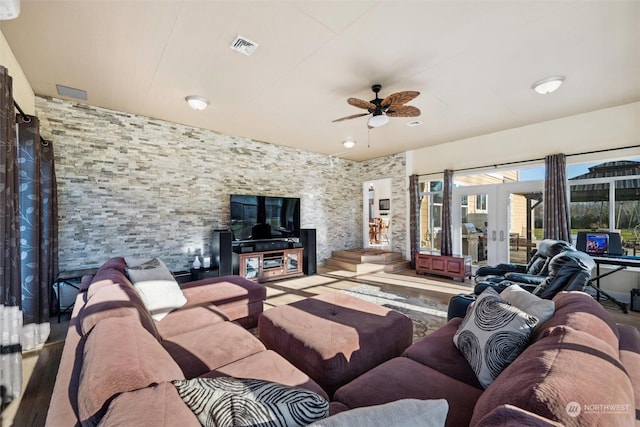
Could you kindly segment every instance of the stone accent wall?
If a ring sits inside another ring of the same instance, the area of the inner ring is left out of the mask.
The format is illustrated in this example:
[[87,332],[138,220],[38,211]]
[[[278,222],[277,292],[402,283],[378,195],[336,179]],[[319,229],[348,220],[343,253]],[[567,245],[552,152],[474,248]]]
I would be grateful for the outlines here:
[[332,158],[322,155],[121,112],[79,104],[55,98],[36,97],[36,109],[41,125],[41,135],[54,143],[59,202],[59,262],[61,270],[98,266],[112,256],[161,257],[172,270],[187,269],[197,251],[208,255],[212,230],[229,227],[229,196],[233,193],[301,197],[301,227],[317,229],[317,256],[320,265],[336,249],[359,247],[362,241],[361,163]]
[[408,240],[408,232],[409,228],[408,215],[408,203],[407,199],[408,191],[408,178],[405,153],[400,153],[394,155],[366,161],[361,163],[361,171],[362,181],[390,178],[392,183],[391,198],[391,213],[390,232],[391,250],[403,253],[403,259],[409,259]]

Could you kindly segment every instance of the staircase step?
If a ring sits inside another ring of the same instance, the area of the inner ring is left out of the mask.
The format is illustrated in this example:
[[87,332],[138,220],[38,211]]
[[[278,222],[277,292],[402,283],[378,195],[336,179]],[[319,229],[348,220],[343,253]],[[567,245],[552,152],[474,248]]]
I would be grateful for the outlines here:
[[360,252],[351,250],[339,250],[337,251],[332,251],[332,258],[337,258],[347,260],[358,263],[363,263],[386,264],[403,260],[402,254],[398,252],[376,251],[371,250]]
[[325,261],[324,266],[328,268],[344,270],[359,273],[369,273],[379,271],[385,271],[385,265],[381,264],[364,263],[354,262],[355,261],[339,258],[335,258],[326,258]]

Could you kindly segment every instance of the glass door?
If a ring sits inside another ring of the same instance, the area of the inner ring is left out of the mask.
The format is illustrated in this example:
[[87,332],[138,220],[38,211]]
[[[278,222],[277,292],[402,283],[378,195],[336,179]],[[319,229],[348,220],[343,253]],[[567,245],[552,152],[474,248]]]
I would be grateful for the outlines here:
[[526,263],[530,256],[530,250],[536,247],[537,241],[542,238],[542,192],[543,182],[539,181],[521,182],[455,187],[453,191],[453,253],[470,256],[474,266],[493,265],[504,262]]

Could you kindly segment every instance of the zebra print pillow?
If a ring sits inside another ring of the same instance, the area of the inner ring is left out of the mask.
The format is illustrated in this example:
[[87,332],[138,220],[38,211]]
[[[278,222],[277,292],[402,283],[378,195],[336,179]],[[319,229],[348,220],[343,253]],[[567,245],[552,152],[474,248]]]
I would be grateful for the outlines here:
[[526,347],[532,330],[538,323],[538,318],[527,313],[508,303],[492,288],[487,288],[479,297],[460,325],[453,339],[454,343],[470,364],[482,386],[486,389],[493,381]]
[[198,418],[202,426],[223,427],[249,426],[274,427],[304,426],[328,416],[329,404],[325,399],[316,393],[306,390],[258,379],[245,379],[229,377],[214,378],[197,378],[189,380],[177,380],[172,382],[182,399]]

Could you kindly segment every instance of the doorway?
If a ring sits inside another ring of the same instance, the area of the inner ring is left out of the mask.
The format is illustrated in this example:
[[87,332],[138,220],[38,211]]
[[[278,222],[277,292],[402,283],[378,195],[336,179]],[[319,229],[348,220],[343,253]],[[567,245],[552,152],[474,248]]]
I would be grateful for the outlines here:
[[387,250],[391,247],[391,240],[392,218],[393,207],[391,203],[392,185],[391,178],[373,180],[363,182],[363,248],[375,248]]
[[501,263],[527,263],[531,255],[531,250],[536,248],[538,242],[542,237],[543,181],[526,181],[518,182],[460,187],[455,187],[453,191],[452,205],[455,207],[452,212],[453,232],[453,252],[471,256],[473,266],[494,265]]

